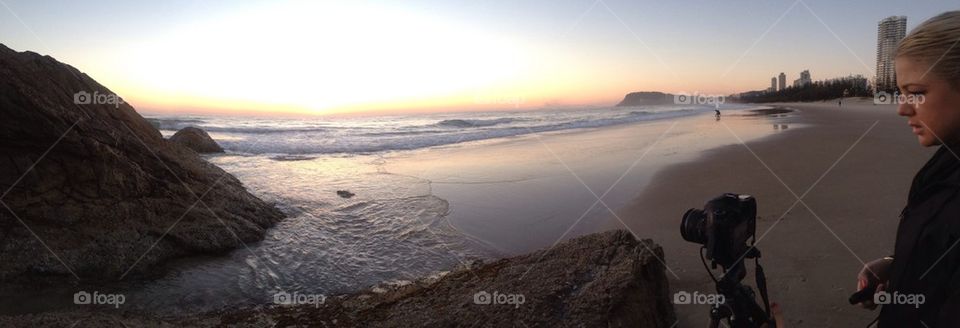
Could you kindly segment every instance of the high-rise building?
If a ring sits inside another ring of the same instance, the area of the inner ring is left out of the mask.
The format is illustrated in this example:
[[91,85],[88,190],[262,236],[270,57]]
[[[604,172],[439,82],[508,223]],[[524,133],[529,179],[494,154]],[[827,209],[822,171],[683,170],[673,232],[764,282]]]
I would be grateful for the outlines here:
[[812,80],[810,74],[808,70],[803,70],[805,71],[800,72],[800,78],[796,80],[794,80],[793,85],[795,87],[800,87],[811,84]]
[[777,89],[781,91],[785,90],[786,86],[786,76],[782,71],[779,75],[779,89]]
[[777,79],[776,77],[772,77],[771,80],[771,84],[769,89],[772,93],[773,92],[777,91]]
[[900,40],[904,38],[906,34],[906,16],[891,16],[882,20],[878,23],[877,34],[876,84],[876,90],[895,90],[897,87],[896,76],[894,66],[894,59],[896,47]]

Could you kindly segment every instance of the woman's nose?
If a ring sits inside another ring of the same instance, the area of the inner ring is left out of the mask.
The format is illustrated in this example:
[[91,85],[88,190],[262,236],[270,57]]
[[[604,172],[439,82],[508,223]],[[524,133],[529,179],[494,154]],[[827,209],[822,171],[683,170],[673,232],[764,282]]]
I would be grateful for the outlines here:
[[915,113],[915,109],[912,104],[905,102],[901,102],[898,106],[897,111],[898,115],[903,116],[908,116],[906,117],[913,116]]

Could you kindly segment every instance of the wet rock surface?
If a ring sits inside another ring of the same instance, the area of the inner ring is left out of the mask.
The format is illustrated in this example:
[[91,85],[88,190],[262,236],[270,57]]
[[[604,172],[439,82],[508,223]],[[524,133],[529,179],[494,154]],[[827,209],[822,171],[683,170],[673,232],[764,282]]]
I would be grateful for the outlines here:
[[149,271],[167,259],[194,254],[224,252],[263,238],[266,229],[282,219],[282,212],[249,193],[236,178],[200,158],[196,153],[163,139],[159,131],[108,89],[77,69],[49,57],[30,52],[17,52],[0,44],[0,176],[0,259],[0,281],[61,278],[73,281],[117,280],[129,273],[137,274]]
[[201,154],[210,153],[221,153],[225,150],[211,138],[207,132],[195,127],[185,127],[174,134],[169,140],[171,142],[182,145]]

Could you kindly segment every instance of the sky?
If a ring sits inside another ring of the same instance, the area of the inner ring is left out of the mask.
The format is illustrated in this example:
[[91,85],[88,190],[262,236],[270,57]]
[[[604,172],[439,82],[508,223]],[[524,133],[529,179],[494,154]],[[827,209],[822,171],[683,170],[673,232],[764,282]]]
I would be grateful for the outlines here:
[[837,1],[823,0],[761,1],[514,0],[510,1],[459,0],[227,1],[86,1],[0,0],[0,42],[17,51],[32,51],[48,55],[78,68],[115,92],[140,111],[150,113],[304,113],[308,114],[406,112],[518,109],[613,105],[631,91],[659,91],[677,93],[727,94],[768,88],[770,78],[784,71],[789,82],[799,77],[800,70],[809,69],[814,80],[857,74],[874,77],[877,21],[892,15],[908,16],[908,29],[941,12],[960,9],[957,1]]

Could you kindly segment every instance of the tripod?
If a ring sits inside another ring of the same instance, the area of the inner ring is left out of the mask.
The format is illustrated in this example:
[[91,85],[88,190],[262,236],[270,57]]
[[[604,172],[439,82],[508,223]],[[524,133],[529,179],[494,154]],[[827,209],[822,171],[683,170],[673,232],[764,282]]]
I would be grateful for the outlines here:
[[[751,328],[760,327],[765,324],[771,328],[777,327],[771,315],[765,277],[762,268],[759,263],[760,251],[752,246],[744,256],[728,267],[721,264],[726,272],[718,281],[708,267],[707,269],[715,283],[718,293],[724,296],[724,302],[720,304],[714,304],[711,308],[710,315],[711,319],[710,328],[717,328],[722,321],[726,320],[732,328]],[[764,307],[760,306],[756,301],[756,294],[750,286],[740,283],[746,277],[746,269],[743,261],[747,258],[755,258],[755,275],[757,287],[760,292]],[[703,257],[703,247],[701,253],[701,259],[706,269],[706,263]],[[713,261],[714,269],[718,263]]]

